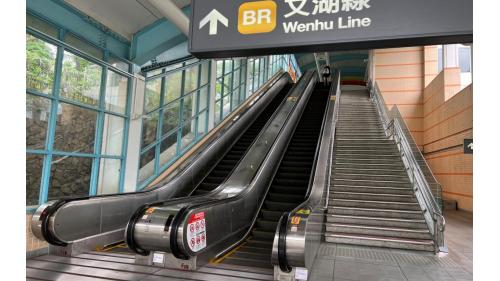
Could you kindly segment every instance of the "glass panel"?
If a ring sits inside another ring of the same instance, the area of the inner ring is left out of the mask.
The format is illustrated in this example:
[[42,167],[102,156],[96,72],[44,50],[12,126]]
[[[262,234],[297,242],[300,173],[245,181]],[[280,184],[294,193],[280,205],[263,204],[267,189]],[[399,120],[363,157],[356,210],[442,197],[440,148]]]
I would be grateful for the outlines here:
[[44,21],[33,16],[27,13],[26,18],[26,26],[31,27],[45,34],[55,38],[58,38],[59,32],[57,28]]
[[194,98],[193,100],[194,94],[192,94],[183,98],[183,106],[182,104],[183,110],[183,120],[186,120],[191,118],[191,117],[196,115],[196,108]]
[[138,179],[139,182],[143,182],[149,178],[154,174],[155,170],[154,163],[156,147],[153,147],[141,155],[140,162],[140,167]]
[[119,59],[114,57],[115,56],[110,56],[108,60],[108,63],[114,67],[119,69],[125,72],[129,72],[129,64]]
[[26,34],[26,89],[33,89],[41,93],[52,94],[55,72],[55,64],[57,52],[57,48],[55,46],[45,42],[31,35]]
[[198,125],[197,129],[198,133],[198,139],[202,136],[207,133],[207,128],[208,122],[207,124],[208,115],[208,111],[207,111],[200,113],[200,115],[198,117]]
[[100,48],[96,47],[77,37],[69,33],[65,35],[65,42],[78,50],[94,57],[102,60],[103,58],[103,52]]
[[100,161],[100,169],[98,187],[97,191],[97,195],[112,194],[119,193],[119,185],[121,166],[121,160],[117,159],[108,159],[102,158]]
[[163,71],[163,69],[155,69],[157,70],[152,70],[147,72],[146,75],[146,77],[151,77],[162,73]]
[[103,133],[102,145],[101,154],[105,155],[120,156],[122,155],[123,147],[124,130],[125,126],[125,120],[124,118],[108,114],[105,114]]
[[207,62],[205,63],[203,63],[201,67],[201,72],[202,70],[201,77],[200,86],[206,85],[208,83],[209,77],[210,68],[209,67],[209,63]]
[[220,99],[222,95],[222,81],[220,77],[217,81],[216,86],[216,99]]
[[217,62],[217,76],[215,77],[219,78],[223,76],[223,67],[224,61],[220,60],[218,61]]
[[189,121],[183,126],[182,131],[181,149],[183,150],[187,147],[194,141],[195,137],[194,133],[195,131],[195,123],[196,119],[192,119],[194,120]]
[[166,134],[172,130],[179,127],[179,119],[180,101],[176,101],[169,105],[164,109],[163,114],[162,135]]
[[185,79],[184,94],[189,93],[193,91],[198,88],[198,81],[199,67],[198,65],[191,68],[185,70]]
[[232,72],[232,62],[233,64],[232,60],[225,60],[224,74],[227,74]]
[[233,89],[238,87],[240,83],[240,69],[236,70],[235,69],[233,80]]
[[177,151],[177,131],[166,138],[161,142],[160,151],[160,166],[163,166],[168,163],[173,159],[175,158]]
[[467,73],[471,72],[471,49],[468,47],[462,47],[460,48],[459,49],[459,63],[461,70],[462,73]]
[[221,120],[221,100],[220,100],[216,102],[215,105],[214,120],[215,124],[218,124]]
[[234,68],[235,70],[240,67],[241,63],[241,59],[235,59],[233,60]]
[[65,51],[64,56],[61,81],[61,97],[73,100],[85,104],[96,106],[99,104],[99,100],[101,80],[102,67],[92,63],[71,53]]
[[234,90],[236,91],[231,94],[232,100],[232,106],[231,111],[234,111],[239,105],[240,104],[239,99],[239,92],[238,90]]
[[199,107],[198,111],[200,112],[207,108],[208,106],[208,102],[209,98],[208,93],[208,87],[205,87],[199,91]]
[[223,98],[223,115],[224,117],[227,116],[230,111],[230,99],[231,95],[228,95]]
[[150,114],[143,117],[142,140],[142,148],[146,147],[151,144],[156,140],[157,129],[158,123],[158,112],[157,112]]
[[181,94],[181,92],[182,72],[180,71],[170,75],[165,78],[166,80],[165,89],[164,104],[179,98]]
[[126,104],[127,98],[128,82],[128,78],[124,76],[118,74],[112,71],[108,71],[107,78],[106,91],[105,100],[106,108],[107,110],[120,113],[125,114]]
[[86,153],[94,153],[94,144],[96,127],[97,113],[96,111],[85,109],[81,107],[64,103],[60,103],[58,107],[54,148],[59,151]]
[[232,86],[232,74],[230,73],[224,77],[224,85],[223,94],[224,96],[229,94],[231,92]]
[[50,185],[48,195],[48,200],[52,200],[59,199],[63,197],[85,196],[89,195],[92,166],[93,159],[91,158],[61,156],[54,156],[51,166],[51,170]]
[[162,79],[154,79],[156,80],[151,80],[146,82],[145,103],[145,108],[146,112],[150,112],[156,110],[160,105],[160,101],[161,83]]
[[36,96],[28,94],[26,97],[26,144],[27,148],[39,150],[45,150],[45,143],[47,134],[47,130],[50,117],[51,106],[51,102],[49,99]]
[[43,155],[30,154],[26,154],[26,205],[29,206],[38,205],[39,203],[40,186],[41,182],[42,173],[44,157]]

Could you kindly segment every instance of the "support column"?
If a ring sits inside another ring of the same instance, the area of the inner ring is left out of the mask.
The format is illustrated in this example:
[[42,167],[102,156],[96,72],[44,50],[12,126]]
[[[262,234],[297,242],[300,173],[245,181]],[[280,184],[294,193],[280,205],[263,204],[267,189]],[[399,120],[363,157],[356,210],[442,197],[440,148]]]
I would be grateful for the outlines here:
[[129,129],[129,135],[127,148],[126,167],[125,172],[124,187],[123,192],[135,192],[137,189],[141,143],[142,120],[142,116],[144,112],[145,81],[143,76],[136,74],[133,80],[132,106]]
[[459,60],[458,45],[456,44],[453,44],[449,45],[444,45],[443,48],[443,58],[444,58],[443,62],[444,68],[450,68],[459,67]]

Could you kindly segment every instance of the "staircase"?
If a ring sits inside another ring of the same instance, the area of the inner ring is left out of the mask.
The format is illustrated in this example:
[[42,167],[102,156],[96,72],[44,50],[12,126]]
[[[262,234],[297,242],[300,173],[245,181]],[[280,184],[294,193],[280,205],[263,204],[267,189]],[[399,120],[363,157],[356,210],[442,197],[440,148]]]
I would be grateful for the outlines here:
[[414,194],[410,180],[395,142],[386,137],[375,106],[371,101],[367,89],[342,91],[334,151],[334,162],[330,190],[329,206],[326,221],[325,241],[334,243],[429,251],[435,251],[434,243],[420,207]]

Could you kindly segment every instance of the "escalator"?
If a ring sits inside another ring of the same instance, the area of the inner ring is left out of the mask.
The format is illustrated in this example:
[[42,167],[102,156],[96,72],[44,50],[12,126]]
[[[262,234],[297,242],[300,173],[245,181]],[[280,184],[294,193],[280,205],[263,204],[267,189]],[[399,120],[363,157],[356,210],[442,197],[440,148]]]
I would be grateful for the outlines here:
[[198,186],[191,195],[203,195],[213,190],[221,184],[231,173],[231,172],[244,155],[262,129],[288,93],[292,86],[292,84],[287,84],[281,91],[272,101],[233,146],[231,149],[212,170]]
[[271,253],[275,234],[280,216],[285,212],[291,211],[304,201],[310,182],[311,174],[313,169],[316,149],[321,130],[329,90],[318,83],[299,122],[271,185],[253,229],[246,241],[219,261],[225,264],[239,265],[266,268],[271,268]]
[[289,76],[284,73],[270,80],[262,89],[260,94],[253,97],[249,104],[242,108],[238,117],[228,121],[215,133],[206,140],[199,149],[185,160],[185,164],[181,165],[172,175],[152,188],[136,192],[95,196],[71,197],[50,201],[40,206],[35,212],[32,218],[31,225],[32,231],[36,237],[55,246],[66,247],[69,252],[73,247],[89,249],[101,248],[107,245],[113,245],[122,241],[125,228],[127,223],[137,208],[143,205],[191,195],[202,195],[212,190],[227,178],[253,142],[267,121],[284,100],[292,86]]

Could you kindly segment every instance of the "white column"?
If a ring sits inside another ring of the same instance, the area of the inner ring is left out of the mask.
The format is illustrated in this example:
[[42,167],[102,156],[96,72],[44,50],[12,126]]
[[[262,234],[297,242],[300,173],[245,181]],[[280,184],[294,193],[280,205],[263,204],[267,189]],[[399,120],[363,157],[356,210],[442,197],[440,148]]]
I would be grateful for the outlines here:
[[444,57],[443,64],[444,68],[448,68],[459,67],[459,58],[458,45],[456,44],[453,44],[449,45],[444,45],[443,48],[443,59]]
[[127,151],[126,166],[124,184],[124,192],[135,192],[137,188],[137,184],[139,167],[141,140],[142,118],[144,107],[145,85],[145,79],[143,76],[136,74],[133,80],[132,105],[128,139]]
[[212,60],[211,63],[210,74],[209,95],[209,102],[208,109],[209,107],[208,131],[212,130],[214,128],[215,124],[215,120],[214,116],[215,110],[216,92],[217,72],[217,64],[216,60]]

